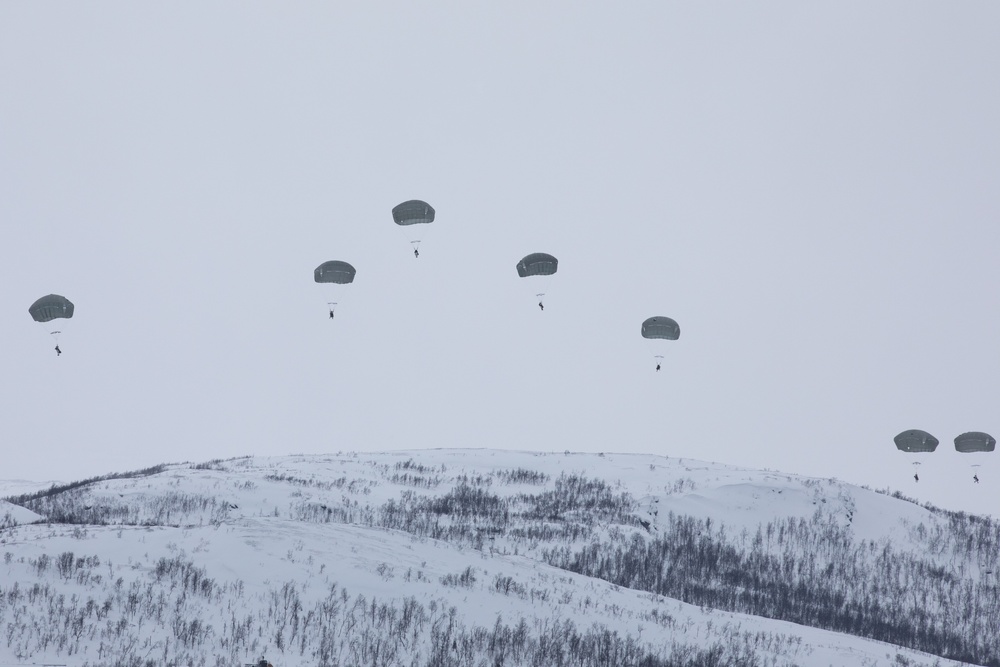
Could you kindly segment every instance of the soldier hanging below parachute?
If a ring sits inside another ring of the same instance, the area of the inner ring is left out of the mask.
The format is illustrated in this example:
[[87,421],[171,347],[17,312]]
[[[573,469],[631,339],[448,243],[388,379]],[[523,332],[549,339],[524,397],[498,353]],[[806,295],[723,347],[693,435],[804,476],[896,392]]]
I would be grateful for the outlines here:
[[[338,285],[348,285],[354,282],[357,270],[350,264],[344,261],[332,260],[323,263],[314,270],[314,282]],[[328,300],[327,305],[330,319],[334,319],[336,305],[342,301],[343,289],[337,288],[338,295],[337,300]]]
[[[956,451],[965,454],[986,453],[994,451],[996,446],[996,440],[989,434],[982,432],[968,432],[955,437],[954,442]],[[974,483],[979,483],[978,470],[979,462],[969,463],[974,470],[973,479]]]
[[[928,453],[935,451],[939,443],[938,439],[925,431],[917,429],[900,432],[894,439],[897,449],[903,452],[916,454],[919,459]],[[915,481],[919,483],[919,475],[915,469],[914,476]],[[914,467],[921,465],[921,460],[913,460]]]
[[62,351],[59,345],[59,339],[61,335],[61,325],[53,324],[54,320],[72,318],[75,310],[75,305],[62,295],[51,294],[37,299],[29,308],[29,313],[36,322],[47,324],[51,335],[55,341],[55,349],[57,356],[61,356]]
[[[532,253],[521,259],[516,266],[517,272],[520,278],[525,278],[535,276],[552,276],[557,272],[558,264],[558,260],[552,255],[545,253]],[[539,299],[538,306],[541,311],[544,311],[544,300],[545,292],[536,292],[535,297]],[[550,284],[551,279],[547,278],[542,282],[546,285]]]
[[423,225],[432,223],[435,218],[435,209],[427,203],[421,200],[411,200],[401,203],[392,209],[394,223],[405,230],[412,246],[414,257],[419,258],[419,245],[423,239],[426,229]]
[[[671,318],[663,316],[655,316],[647,319],[642,323],[641,332],[642,337],[651,341],[674,341],[679,339],[680,331],[678,323]],[[664,355],[659,353],[661,348],[657,347],[654,356],[656,363],[655,371],[659,372]],[[663,344],[660,343],[653,343],[654,346],[659,346]]]

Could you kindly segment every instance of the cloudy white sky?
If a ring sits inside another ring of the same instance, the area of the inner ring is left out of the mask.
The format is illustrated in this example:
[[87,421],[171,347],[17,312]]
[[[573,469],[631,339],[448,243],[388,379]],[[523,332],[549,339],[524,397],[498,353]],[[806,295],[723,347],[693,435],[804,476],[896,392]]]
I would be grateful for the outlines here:
[[[1000,504],[1000,464],[984,454],[979,487],[950,440],[965,430],[1000,432],[998,404],[1000,245],[1000,6],[993,2],[689,3],[512,2],[508,3],[0,2],[0,479],[65,480],[169,462],[241,455],[439,447],[646,452],[782,470],[892,488],[949,507],[997,514]],[[37,297],[54,292],[72,299],[77,315],[62,326],[62,358],[26,309]],[[416,260],[390,213],[392,206],[416,197],[438,209]],[[324,311],[330,288],[312,282],[312,269],[329,259],[349,260],[359,272],[333,322]],[[892,436],[907,428],[924,428],[943,440],[914,485],[909,457],[894,450]],[[550,252],[561,260],[541,313],[535,305],[536,279],[518,279],[514,264],[530,252]],[[651,314],[677,319],[682,339],[666,345],[660,374],[638,327]]]

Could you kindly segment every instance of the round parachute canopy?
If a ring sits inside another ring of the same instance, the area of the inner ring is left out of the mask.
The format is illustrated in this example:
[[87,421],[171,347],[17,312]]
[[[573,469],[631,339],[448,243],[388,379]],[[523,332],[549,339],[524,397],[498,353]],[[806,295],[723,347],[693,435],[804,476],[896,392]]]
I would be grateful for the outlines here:
[[350,263],[334,260],[325,262],[314,270],[314,282],[322,283],[349,284],[353,282],[356,274],[356,270]]
[[29,312],[35,321],[43,323],[59,318],[72,318],[74,311],[74,304],[64,297],[59,295],[51,294],[40,298],[33,303],[29,308]]
[[435,218],[435,212],[434,208],[424,201],[418,200],[412,200],[401,203],[392,209],[392,213],[394,221],[397,225],[404,226],[419,224],[424,224],[433,222]]
[[650,317],[642,323],[641,333],[644,338],[652,339],[678,340],[680,333],[679,326],[676,321],[671,318],[663,316]]
[[909,430],[900,433],[893,439],[898,449],[905,452],[915,453],[932,452],[936,449],[939,443],[938,439],[932,435],[922,430]]
[[558,261],[554,256],[544,253],[534,253],[526,256],[517,264],[517,272],[520,277],[553,275],[557,271]]
[[980,432],[967,432],[956,437],[954,441],[956,450],[961,453],[982,452],[991,452],[995,450],[996,444],[996,439],[986,433]]

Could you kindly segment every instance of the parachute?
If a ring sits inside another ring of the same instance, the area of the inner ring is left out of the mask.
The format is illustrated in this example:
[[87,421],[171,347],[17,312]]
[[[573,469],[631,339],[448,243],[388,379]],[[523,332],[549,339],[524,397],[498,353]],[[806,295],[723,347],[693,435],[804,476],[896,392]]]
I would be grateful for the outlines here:
[[895,437],[894,441],[897,447],[901,451],[911,453],[927,453],[935,451],[939,443],[937,438],[923,430],[914,429],[902,432]]
[[349,284],[353,282],[356,274],[356,270],[351,264],[342,261],[332,260],[323,263],[314,270],[314,282],[322,283]]
[[996,441],[993,437],[986,433],[980,432],[968,432],[957,436],[954,440],[956,451],[962,453],[991,452],[995,450],[996,445]]
[[394,221],[397,225],[404,226],[419,224],[425,224],[433,222],[435,218],[435,212],[434,208],[424,201],[418,200],[409,200],[398,205],[392,209],[392,213]]
[[[314,271],[314,279],[316,283],[322,283],[338,285],[348,285],[354,281],[356,274],[356,269],[350,264],[344,261],[332,260],[319,265]],[[335,309],[339,301],[327,301],[327,305],[330,320],[334,318]]]
[[676,321],[671,318],[663,316],[656,316],[646,319],[642,324],[641,333],[644,338],[651,339],[678,340],[680,333],[679,326]]
[[516,267],[519,277],[540,276],[548,276],[556,273],[558,265],[558,261],[554,256],[544,253],[533,253],[522,258]]
[[658,341],[673,341],[679,339],[680,331],[679,326],[676,321],[671,318],[663,316],[655,316],[647,319],[642,323],[641,332],[642,337],[653,342],[649,345],[656,363],[656,370],[659,371],[661,367],[661,360],[665,357],[661,352],[663,344]]
[[423,237],[425,228],[417,226],[432,223],[435,218],[435,209],[423,200],[410,200],[401,203],[392,209],[393,220],[397,225],[405,230],[412,246],[415,257],[419,257],[419,245]]
[[36,322],[44,323],[49,322],[54,319],[67,318],[72,318],[75,309],[74,304],[64,297],[56,294],[51,294],[40,298],[33,303],[29,308],[29,313]]

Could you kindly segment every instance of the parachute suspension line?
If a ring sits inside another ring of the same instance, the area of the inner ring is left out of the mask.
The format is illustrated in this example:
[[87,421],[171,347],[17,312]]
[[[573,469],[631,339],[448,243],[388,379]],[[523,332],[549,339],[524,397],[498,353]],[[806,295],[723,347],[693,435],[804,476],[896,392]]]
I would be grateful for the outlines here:
[[422,225],[400,226],[396,225],[399,232],[406,240],[410,244],[411,252],[418,259],[420,255],[420,245],[424,239],[427,231],[426,226]]

